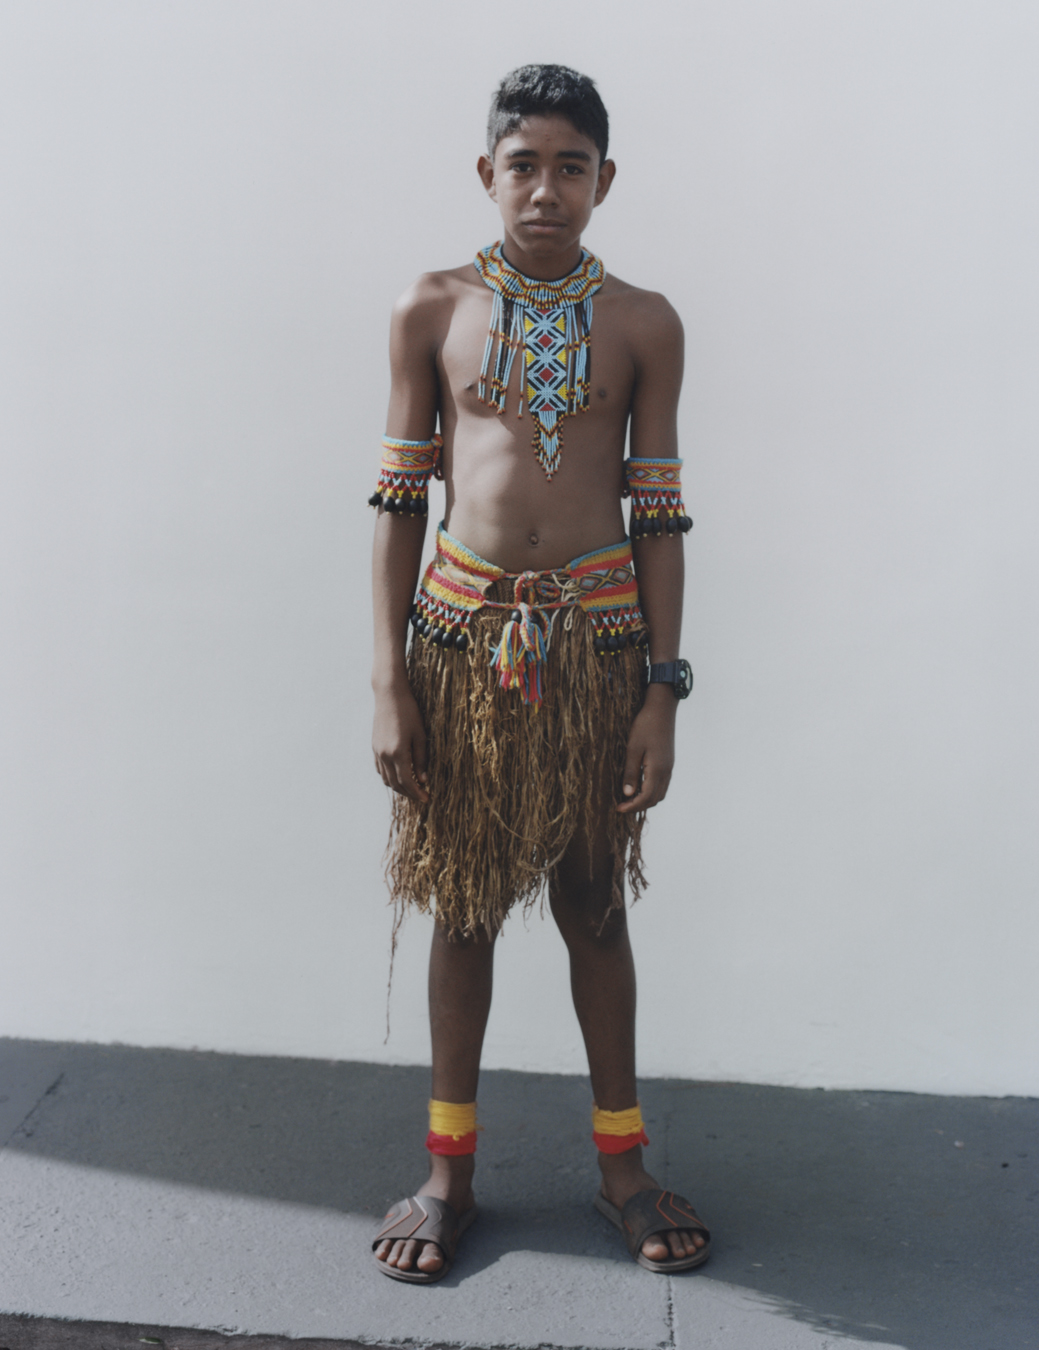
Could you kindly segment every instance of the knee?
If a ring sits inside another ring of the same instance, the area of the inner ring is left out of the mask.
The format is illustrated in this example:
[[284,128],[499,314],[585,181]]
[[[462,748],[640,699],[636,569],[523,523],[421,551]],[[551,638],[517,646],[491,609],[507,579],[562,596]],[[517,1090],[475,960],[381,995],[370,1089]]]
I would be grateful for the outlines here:
[[490,931],[481,929],[468,933],[452,930],[438,918],[434,924],[433,939],[433,947],[457,959],[479,959],[479,955],[492,952],[499,931],[498,927]]
[[550,909],[567,946],[575,944],[610,947],[626,935],[626,916],[623,904],[613,905],[613,868],[608,864],[605,868],[594,868],[589,875],[587,867],[560,867],[552,878],[549,888]]

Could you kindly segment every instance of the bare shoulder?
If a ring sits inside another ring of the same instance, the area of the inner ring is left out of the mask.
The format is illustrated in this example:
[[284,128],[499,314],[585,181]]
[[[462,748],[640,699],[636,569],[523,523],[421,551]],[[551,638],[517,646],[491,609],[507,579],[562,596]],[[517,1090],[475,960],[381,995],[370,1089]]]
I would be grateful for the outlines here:
[[398,299],[394,305],[391,318],[391,347],[403,344],[406,350],[424,349],[431,352],[441,345],[448,330],[455,307],[471,283],[466,273],[471,272],[474,280],[478,280],[472,266],[425,273],[419,276]]
[[676,310],[662,293],[637,287],[611,274],[603,288],[602,294],[604,299],[612,299],[624,323],[643,340],[673,342],[682,338],[683,328],[681,320]]
[[393,310],[394,318],[406,320],[425,317],[449,307],[469,288],[471,282],[467,272],[472,273],[472,281],[479,281],[473,268],[460,267],[452,269],[423,273],[405,290],[395,303]]

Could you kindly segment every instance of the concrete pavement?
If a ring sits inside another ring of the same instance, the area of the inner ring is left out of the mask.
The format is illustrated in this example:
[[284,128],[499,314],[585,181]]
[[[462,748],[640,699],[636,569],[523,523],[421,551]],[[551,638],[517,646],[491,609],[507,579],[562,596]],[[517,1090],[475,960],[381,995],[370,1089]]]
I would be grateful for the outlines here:
[[[479,1221],[465,1238],[453,1273],[435,1287],[404,1286],[378,1275],[367,1251],[375,1219],[423,1177],[427,1071],[421,1068],[0,1040],[0,1312],[137,1328],[192,1328],[253,1335],[421,1345],[598,1347],[602,1350],[804,1350],[896,1346],[909,1350],[1033,1350],[1039,1343],[1037,1101],[832,1092],[647,1079],[641,1094],[652,1144],[646,1156],[662,1182],[688,1195],[717,1234],[713,1259],[703,1270],[672,1278],[651,1275],[632,1264],[617,1233],[590,1207],[597,1172],[588,1135],[589,1087],[583,1078],[490,1071],[480,1081]],[[43,1349],[45,1323],[0,1322],[12,1350]]]

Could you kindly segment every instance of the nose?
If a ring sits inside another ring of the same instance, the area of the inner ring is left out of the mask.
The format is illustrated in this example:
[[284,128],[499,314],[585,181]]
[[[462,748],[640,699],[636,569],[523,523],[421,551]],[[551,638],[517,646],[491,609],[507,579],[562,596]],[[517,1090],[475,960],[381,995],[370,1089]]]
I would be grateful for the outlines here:
[[555,177],[551,170],[547,170],[540,175],[531,199],[533,203],[548,205],[556,203],[558,199]]

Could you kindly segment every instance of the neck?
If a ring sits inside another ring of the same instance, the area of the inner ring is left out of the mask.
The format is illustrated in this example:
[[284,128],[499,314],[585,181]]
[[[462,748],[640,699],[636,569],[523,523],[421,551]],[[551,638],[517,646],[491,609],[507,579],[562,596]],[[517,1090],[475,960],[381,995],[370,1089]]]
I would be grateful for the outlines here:
[[532,279],[544,281],[553,281],[561,279],[577,268],[581,261],[582,247],[579,239],[564,249],[533,253],[521,247],[506,229],[503,240],[502,253],[505,260],[515,270]]

